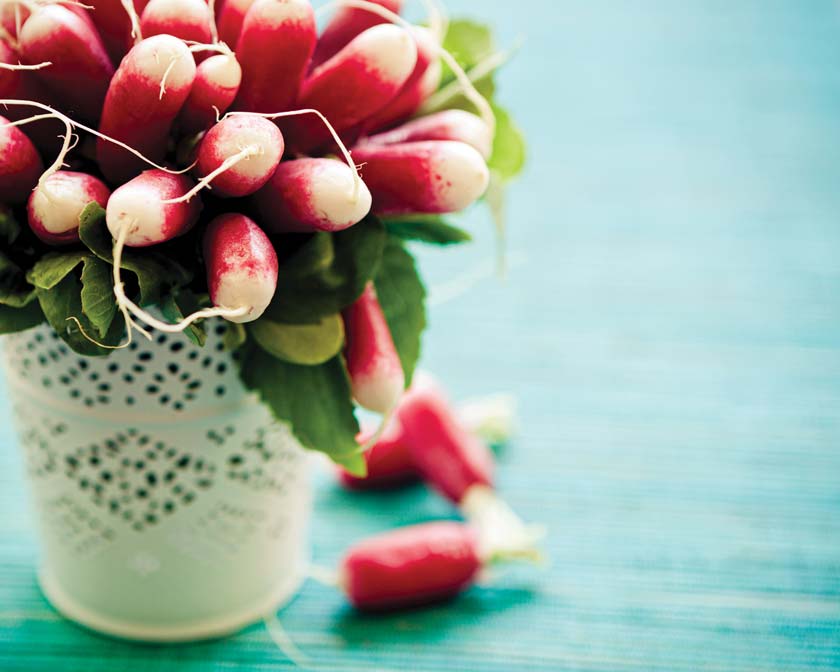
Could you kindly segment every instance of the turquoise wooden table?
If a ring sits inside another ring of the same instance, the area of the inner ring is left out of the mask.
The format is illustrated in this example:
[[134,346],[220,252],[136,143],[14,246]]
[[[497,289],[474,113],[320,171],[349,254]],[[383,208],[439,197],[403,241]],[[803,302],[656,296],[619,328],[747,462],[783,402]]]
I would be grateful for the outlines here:
[[[381,618],[357,616],[329,589],[311,583],[279,617],[290,636],[319,670],[511,671],[516,670],[840,670],[840,4],[827,0],[638,0],[528,0],[520,2],[452,0],[455,12],[487,12],[508,44],[524,33],[529,42],[503,76],[503,97],[519,115],[532,143],[531,170],[512,192],[510,249],[513,269],[506,284],[491,278],[493,236],[481,212],[470,220],[481,241],[472,248],[422,253],[434,304],[424,360],[459,397],[504,389],[518,395],[522,430],[502,454],[501,489],[521,514],[549,525],[549,569],[518,569],[446,606]],[[26,509],[15,442],[4,411],[0,433],[0,671],[84,672],[281,670],[293,667],[260,626],[224,642],[174,648],[140,647],[99,638],[60,620],[40,596],[35,581],[36,549]],[[453,514],[449,507],[420,487],[399,494],[352,496],[323,481],[313,531],[315,559],[329,565],[352,539],[394,526]],[[454,276],[477,283],[465,294],[449,291]]]

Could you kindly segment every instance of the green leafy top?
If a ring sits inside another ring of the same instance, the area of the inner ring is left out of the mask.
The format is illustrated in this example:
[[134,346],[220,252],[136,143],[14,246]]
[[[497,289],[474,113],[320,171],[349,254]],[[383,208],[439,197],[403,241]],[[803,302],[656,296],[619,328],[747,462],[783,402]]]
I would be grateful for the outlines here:
[[[327,452],[333,459],[358,474],[365,469],[356,438],[358,430],[343,353],[345,334],[341,313],[359,297],[368,283],[373,283],[409,383],[420,356],[422,333],[426,325],[425,290],[409,247],[417,243],[450,246],[470,241],[471,235],[444,217],[426,215],[379,220],[372,215],[344,232],[278,235],[273,241],[280,257],[278,287],[272,303],[258,320],[247,325],[229,324],[224,336],[225,348],[238,351],[242,381],[270,407],[277,419],[288,424],[305,447]],[[25,211],[0,206],[0,334],[23,330],[46,321],[75,352],[89,356],[108,356],[127,334],[114,295],[113,241],[105,223],[105,211],[93,202],[80,215],[80,242],[57,250],[45,246],[23,225]],[[125,249],[120,263],[125,291],[139,305],[157,307],[167,320],[175,321],[209,304],[201,251],[200,226],[186,236],[153,248]],[[498,214],[505,183],[521,172],[526,157],[522,136],[507,111],[495,101],[494,64],[501,63],[489,28],[469,21],[455,20],[450,23],[444,45],[476,80],[477,87],[491,102],[498,124],[490,163],[493,189],[486,199]],[[448,108],[473,109],[452,83],[453,73],[444,67],[443,84],[422,113]],[[207,336],[200,321],[186,330],[184,336],[197,346],[203,346]]]

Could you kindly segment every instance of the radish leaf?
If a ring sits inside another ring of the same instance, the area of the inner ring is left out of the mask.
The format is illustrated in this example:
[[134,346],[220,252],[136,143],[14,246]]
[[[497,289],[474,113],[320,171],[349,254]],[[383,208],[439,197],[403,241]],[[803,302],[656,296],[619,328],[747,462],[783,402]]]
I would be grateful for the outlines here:
[[113,290],[111,267],[101,260],[95,257],[85,258],[81,278],[81,300],[82,310],[91,323],[98,331],[100,337],[105,337],[112,323],[117,312],[117,306]]
[[405,374],[406,385],[410,384],[413,373],[420,355],[422,333],[426,326],[425,298],[426,291],[416,269],[414,260],[399,241],[392,238],[388,242],[384,251],[381,265],[374,281],[378,298],[384,313]]
[[27,275],[27,280],[39,289],[46,290],[52,289],[60,283],[81,263],[91,255],[85,252],[68,252],[66,253],[48,253],[38,262],[33,267]]
[[7,334],[22,331],[38,325],[44,320],[44,315],[38,303],[30,303],[22,308],[14,308],[4,305],[0,305],[0,334]]
[[471,235],[467,232],[446,222],[442,217],[433,215],[423,215],[421,216],[410,216],[386,220],[384,223],[389,234],[405,240],[411,240],[439,245],[451,245],[471,241]]

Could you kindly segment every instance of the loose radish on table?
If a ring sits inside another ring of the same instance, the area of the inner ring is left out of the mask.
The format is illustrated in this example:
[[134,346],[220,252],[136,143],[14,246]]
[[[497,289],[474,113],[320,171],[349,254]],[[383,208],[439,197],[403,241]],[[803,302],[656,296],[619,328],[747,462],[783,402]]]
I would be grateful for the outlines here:
[[234,53],[213,55],[200,63],[197,67],[194,82],[178,118],[178,126],[183,133],[192,134],[206,130],[216,122],[217,116],[225,113],[233,102],[238,92],[242,75],[241,68]]
[[[385,18],[365,9],[342,7],[337,10],[319,38],[312,62],[313,67],[320,65],[334,56],[359,34],[372,27],[386,22]],[[403,0],[372,0],[373,4],[379,5],[390,11],[398,14],[402,10]]]
[[86,206],[94,201],[105,208],[111,191],[97,178],[89,174],[64,170],[51,174],[34,190],[29,198],[27,209],[28,222],[35,235],[44,242],[51,245],[63,245],[75,243],[79,240],[79,217]]
[[405,386],[405,375],[389,328],[372,283],[370,282],[360,297],[343,312],[346,334],[345,355],[353,397],[361,406],[377,413],[386,414],[393,410],[399,401]]
[[372,131],[390,127],[411,117],[428,97],[437,90],[441,80],[442,67],[439,55],[440,46],[436,38],[428,28],[417,26],[412,30],[417,46],[417,60],[414,70],[395,98],[373,116],[363,122],[365,128]]
[[239,38],[245,17],[250,7],[256,0],[224,0],[220,7],[217,6],[217,22],[219,37],[221,41],[227,44],[232,48],[236,46]]
[[32,65],[47,62],[52,64],[37,71],[38,78],[53,91],[64,110],[87,121],[95,121],[99,118],[114,68],[97,31],[91,23],[72,11],[60,5],[53,4],[37,7],[23,25],[19,39],[22,61]]
[[202,44],[209,44],[214,37],[211,29],[212,17],[209,6],[205,0],[150,0],[141,14],[140,26],[143,37],[147,38],[154,35],[168,34],[184,40],[192,41]]
[[311,57],[317,37],[315,17],[309,0],[257,0],[248,9],[236,47],[236,54],[242,68],[242,82],[235,105],[236,109],[253,112],[274,113],[288,110],[293,106]]
[[[413,36],[403,28],[385,23],[369,29],[355,38],[335,56],[314,70],[304,82],[298,100],[298,107],[317,109],[325,115],[339,133],[352,128],[380,110],[396,96],[413,71],[417,58],[417,50]],[[298,118],[284,121],[281,126],[289,131],[286,135],[298,150],[305,151],[323,146],[331,139],[322,125],[312,118]]]
[[479,151],[485,159],[489,159],[492,152],[493,137],[490,129],[481,117],[462,110],[452,109],[417,118],[391,130],[367,137],[360,141],[360,145],[391,145],[421,141],[441,140],[446,141],[459,141],[467,144]]
[[187,232],[196,222],[201,210],[200,198],[195,198],[187,202],[168,203],[164,202],[182,197],[195,185],[188,176],[174,175],[158,169],[146,171],[116,189],[111,195],[106,208],[106,223],[113,237],[117,240],[124,229],[125,245],[131,247],[143,247],[168,241]]
[[347,164],[334,159],[324,158],[302,158],[281,163],[267,184],[253,196],[253,203],[263,226],[273,233],[291,232],[334,231],[344,229],[359,222],[369,213],[371,205],[371,194]]
[[241,323],[254,321],[261,316],[271,301],[277,288],[278,270],[278,259],[270,240],[254,221],[241,214],[226,214],[215,218],[208,226],[204,236],[204,253],[210,297],[214,305],[234,310],[247,309],[242,315],[227,317],[231,321]]
[[449,213],[464,209],[483,195],[489,183],[489,170],[483,157],[476,149],[462,142],[446,141],[424,141],[392,145],[363,144],[354,150],[353,157],[362,166],[362,176],[373,196],[373,212],[382,215],[392,215],[418,213]]
[[15,204],[25,202],[29,197],[32,190],[36,185],[44,168],[39,154],[33,143],[20,128],[9,125],[10,121],[4,117],[0,116],[0,203],[9,204]]
[[[339,481],[348,489],[359,490],[394,488],[420,480],[421,475],[412,457],[409,438],[398,418],[399,407],[396,416],[390,419],[381,435],[365,453],[367,472],[364,477],[353,475],[343,469],[338,470]],[[509,395],[502,394],[472,399],[457,405],[454,410],[456,416],[470,433],[479,439],[495,445],[503,443],[510,438],[515,421],[515,403]],[[357,439],[360,445],[365,445],[376,435],[372,428],[364,428]],[[418,372],[418,379],[422,385],[423,375]]]
[[[192,54],[182,40],[168,35],[157,35],[144,40],[134,47],[124,58],[111,81],[105,101],[99,131],[132,147],[151,160],[160,163],[165,155],[172,124],[188,96],[196,74],[196,67]],[[142,160],[116,145],[100,138],[97,144],[97,157],[102,171],[108,180],[118,183],[125,182],[140,173],[145,166]]]
[[211,127],[202,140],[198,150],[196,172],[198,177],[207,179],[215,193],[224,197],[241,197],[253,194],[272,178],[280,162],[284,149],[283,135],[275,124],[260,116],[243,114],[228,117]]

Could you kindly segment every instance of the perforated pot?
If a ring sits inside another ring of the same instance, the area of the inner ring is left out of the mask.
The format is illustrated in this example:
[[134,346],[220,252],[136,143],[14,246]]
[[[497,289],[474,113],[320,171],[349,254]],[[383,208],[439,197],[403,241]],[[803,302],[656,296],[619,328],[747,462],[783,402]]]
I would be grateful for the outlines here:
[[47,326],[4,338],[3,358],[40,531],[42,551],[41,586],[49,601],[67,617],[102,633],[148,641],[183,641],[226,635],[273,612],[293,595],[299,585],[307,557],[306,533],[311,497],[306,454],[285,427],[273,421],[268,410],[240,383],[233,358],[221,345],[225,327],[220,322],[211,328],[204,349],[190,345],[183,336],[156,335],[154,343],[139,342],[106,358],[83,358],[71,352]]

